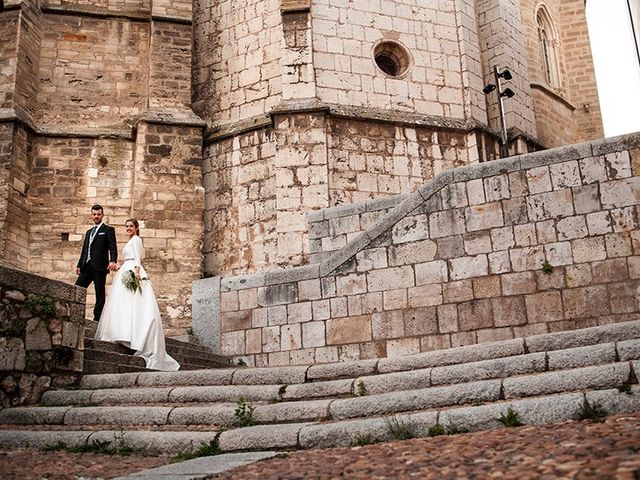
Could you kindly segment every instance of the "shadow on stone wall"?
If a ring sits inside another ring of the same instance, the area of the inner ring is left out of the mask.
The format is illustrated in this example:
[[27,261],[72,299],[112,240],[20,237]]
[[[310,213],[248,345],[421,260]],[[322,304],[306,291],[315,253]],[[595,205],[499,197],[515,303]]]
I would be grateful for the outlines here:
[[36,403],[47,389],[76,385],[83,371],[84,348],[85,289],[25,272],[0,266],[0,408],[18,405]]

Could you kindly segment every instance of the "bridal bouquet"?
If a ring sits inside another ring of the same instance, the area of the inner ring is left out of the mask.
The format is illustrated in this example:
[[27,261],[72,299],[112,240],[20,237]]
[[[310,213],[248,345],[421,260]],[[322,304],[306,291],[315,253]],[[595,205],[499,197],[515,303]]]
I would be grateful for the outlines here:
[[134,293],[137,291],[142,292],[142,286],[141,282],[148,279],[145,277],[138,279],[135,274],[134,270],[129,270],[123,274],[122,279],[123,284],[126,288]]

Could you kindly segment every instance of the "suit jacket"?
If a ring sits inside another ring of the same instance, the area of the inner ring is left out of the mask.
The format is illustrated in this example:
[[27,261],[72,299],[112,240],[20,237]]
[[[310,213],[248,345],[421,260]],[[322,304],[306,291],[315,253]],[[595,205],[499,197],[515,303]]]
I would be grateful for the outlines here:
[[[117,246],[115,232],[114,228],[103,223],[98,230],[90,246],[90,262],[95,271],[107,272],[109,261],[117,262]],[[78,262],[77,267],[82,269],[86,262],[91,232],[93,227],[86,232],[80,258]]]

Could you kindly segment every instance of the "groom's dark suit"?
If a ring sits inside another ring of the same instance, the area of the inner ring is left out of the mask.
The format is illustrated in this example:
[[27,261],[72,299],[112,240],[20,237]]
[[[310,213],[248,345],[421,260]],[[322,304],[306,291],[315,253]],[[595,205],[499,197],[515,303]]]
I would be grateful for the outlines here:
[[96,294],[96,301],[94,309],[94,320],[98,322],[105,302],[105,288],[109,262],[117,262],[117,248],[115,232],[114,228],[102,223],[94,234],[93,227],[86,232],[80,258],[77,264],[80,272],[75,284],[87,288],[93,281]]

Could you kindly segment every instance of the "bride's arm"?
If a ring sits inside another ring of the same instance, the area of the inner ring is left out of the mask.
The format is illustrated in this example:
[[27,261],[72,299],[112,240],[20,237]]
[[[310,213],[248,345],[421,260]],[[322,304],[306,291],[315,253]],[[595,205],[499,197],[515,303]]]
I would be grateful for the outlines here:
[[134,270],[136,277],[140,278],[140,272],[141,260],[143,253],[143,249],[142,242],[139,236],[135,235],[132,244],[134,252]]

